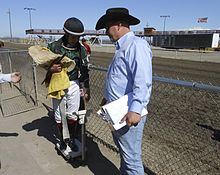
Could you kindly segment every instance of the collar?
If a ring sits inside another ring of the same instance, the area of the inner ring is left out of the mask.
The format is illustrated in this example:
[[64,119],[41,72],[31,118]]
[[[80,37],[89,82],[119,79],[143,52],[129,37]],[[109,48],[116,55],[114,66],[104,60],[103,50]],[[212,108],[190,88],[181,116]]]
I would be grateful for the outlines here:
[[134,32],[131,31],[129,32],[124,35],[119,39],[117,40],[115,44],[116,50],[119,50],[127,40],[129,37],[134,36]]

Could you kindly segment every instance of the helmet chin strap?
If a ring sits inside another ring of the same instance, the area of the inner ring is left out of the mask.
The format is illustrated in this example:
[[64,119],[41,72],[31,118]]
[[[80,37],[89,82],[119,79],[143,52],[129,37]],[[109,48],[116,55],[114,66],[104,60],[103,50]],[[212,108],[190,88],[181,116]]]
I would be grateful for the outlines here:
[[77,42],[73,44],[68,42],[68,37],[69,39],[70,35],[69,33],[65,33],[64,38],[62,45],[62,47],[68,50],[77,50],[78,46],[78,42],[80,41],[77,41]]
[[67,46],[64,45],[64,43],[62,43],[62,47],[68,50],[77,50],[77,44],[71,45],[72,44],[67,44]]

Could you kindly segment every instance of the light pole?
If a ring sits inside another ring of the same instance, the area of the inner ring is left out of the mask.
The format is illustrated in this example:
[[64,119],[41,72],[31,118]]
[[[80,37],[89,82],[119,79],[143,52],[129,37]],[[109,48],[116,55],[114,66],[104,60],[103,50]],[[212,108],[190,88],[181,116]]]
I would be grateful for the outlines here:
[[163,32],[164,35],[165,33],[165,28],[166,22],[166,18],[170,18],[170,16],[168,15],[162,15],[159,17],[164,18]]
[[24,7],[24,10],[28,10],[29,11],[29,15],[30,25],[30,29],[32,29],[32,25],[31,16],[31,10],[37,10],[33,8],[26,7],[25,9]]
[[12,40],[12,30],[11,19],[11,15],[10,8],[7,13],[8,13],[9,17],[9,22],[10,32],[11,42]]

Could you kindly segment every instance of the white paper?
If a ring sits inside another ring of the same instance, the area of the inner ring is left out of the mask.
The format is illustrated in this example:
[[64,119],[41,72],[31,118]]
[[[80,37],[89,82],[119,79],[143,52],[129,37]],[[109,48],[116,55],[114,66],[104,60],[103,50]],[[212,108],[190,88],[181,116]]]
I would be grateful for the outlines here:
[[[112,123],[113,126],[115,130],[117,130],[126,125],[126,121],[122,123],[120,123],[121,119],[125,116],[128,111],[128,109],[131,103],[132,97],[132,93],[129,93],[114,101],[103,106],[102,107],[97,113],[98,114],[105,120],[111,123]],[[146,115],[149,112],[145,109],[147,108],[143,108],[141,115],[142,116]]]

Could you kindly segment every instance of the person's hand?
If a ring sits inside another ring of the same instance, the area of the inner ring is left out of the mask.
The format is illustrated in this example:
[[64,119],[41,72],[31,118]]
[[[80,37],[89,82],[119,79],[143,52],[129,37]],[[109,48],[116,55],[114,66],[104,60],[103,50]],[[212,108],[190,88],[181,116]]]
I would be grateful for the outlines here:
[[17,83],[21,80],[22,76],[21,78],[21,73],[19,72],[15,72],[11,73],[11,82],[13,83]]
[[57,73],[62,71],[62,67],[61,64],[53,64],[50,69],[50,72],[53,73]]
[[90,93],[90,89],[88,88],[83,89],[85,90],[85,93],[84,98],[86,102],[89,102],[90,98],[91,98]]
[[141,115],[137,113],[133,112],[128,112],[122,119],[120,122],[121,123],[123,123],[125,120],[126,122],[129,127],[134,126],[135,126],[139,123],[141,119]]

